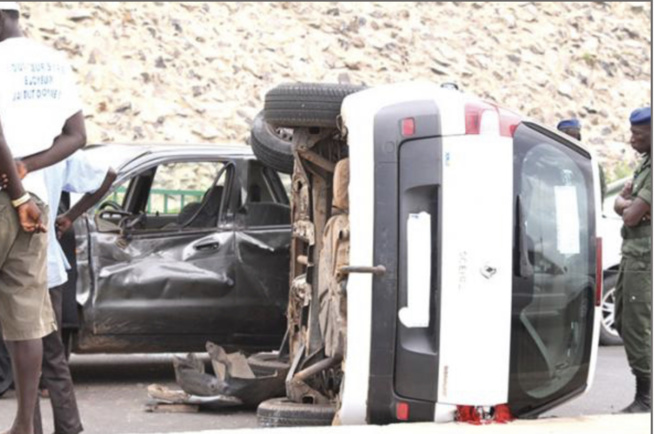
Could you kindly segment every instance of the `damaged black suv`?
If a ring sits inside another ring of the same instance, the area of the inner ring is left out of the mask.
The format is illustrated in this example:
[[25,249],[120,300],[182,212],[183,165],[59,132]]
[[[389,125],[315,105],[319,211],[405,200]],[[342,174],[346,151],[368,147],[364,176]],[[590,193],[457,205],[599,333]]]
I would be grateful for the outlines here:
[[230,349],[236,347],[253,351],[278,348],[286,328],[290,237],[290,205],[284,175],[259,163],[247,146],[156,146],[102,145],[87,147],[86,151],[91,158],[110,162],[119,174],[109,193],[99,204],[76,222],[71,260],[74,265],[69,285],[77,288],[70,290],[64,308],[64,336],[70,351],[78,353],[119,352],[176,352],[201,350],[209,339]]

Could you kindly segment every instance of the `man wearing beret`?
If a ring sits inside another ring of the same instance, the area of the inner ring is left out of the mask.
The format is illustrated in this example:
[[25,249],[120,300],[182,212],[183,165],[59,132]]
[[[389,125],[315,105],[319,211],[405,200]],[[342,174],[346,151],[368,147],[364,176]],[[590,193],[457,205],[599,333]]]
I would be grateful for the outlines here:
[[651,107],[633,110],[630,117],[631,127],[631,135],[630,144],[635,151],[642,155],[642,159],[634,174],[633,180],[627,183],[616,199],[614,209],[623,218],[622,238],[622,257],[615,294],[615,325],[622,338],[630,367],[636,378],[636,393],[634,401],[621,412],[628,413],[651,412],[651,362],[652,318],[652,285],[651,244],[652,240],[651,221],[652,185],[651,162]]
[[[557,129],[562,132],[569,136],[574,138],[579,141],[581,141],[581,124],[577,119],[573,118],[571,119],[563,120],[557,125]],[[605,197],[607,188],[606,183],[605,173],[602,166],[600,164],[599,169],[600,175],[601,197],[602,203]]]

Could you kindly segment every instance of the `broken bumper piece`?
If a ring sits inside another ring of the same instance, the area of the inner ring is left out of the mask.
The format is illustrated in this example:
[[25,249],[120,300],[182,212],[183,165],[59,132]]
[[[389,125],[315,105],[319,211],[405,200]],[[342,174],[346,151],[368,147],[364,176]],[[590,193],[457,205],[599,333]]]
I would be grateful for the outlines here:
[[278,360],[270,360],[270,353],[262,353],[262,357],[253,356],[248,359],[242,352],[228,354],[219,346],[207,341],[206,346],[214,373],[212,374],[206,372],[204,363],[193,354],[182,357],[174,357],[173,362],[177,384],[181,387],[182,391],[174,391],[158,385],[153,385],[148,388],[149,396],[160,403],[208,405],[222,407],[239,406],[256,406],[267,399],[285,396],[285,378],[288,372],[288,364]]

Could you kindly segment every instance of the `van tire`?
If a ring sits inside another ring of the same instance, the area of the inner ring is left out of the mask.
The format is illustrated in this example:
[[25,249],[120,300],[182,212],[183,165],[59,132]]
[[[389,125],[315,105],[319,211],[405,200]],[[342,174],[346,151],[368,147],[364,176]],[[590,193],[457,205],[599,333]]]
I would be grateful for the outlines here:
[[287,427],[310,426],[328,426],[332,424],[336,411],[335,406],[328,404],[310,404],[296,403],[291,401],[286,398],[273,398],[260,404],[257,409],[257,418],[260,427]]
[[607,330],[607,327],[604,322],[604,313],[606,300],[604,299],[607,297],[612,297],[611,291],[614,291],[617,284],[617,273],[612,273],[611,275],[605,276],[603,291],[601,308],[602,310],[601,314],[600,335],[600,345],[607,346],[623,345],[622,338],[614,332]]
[[284,139],[278,135],[275,128],[264,120],[263,112],[260,112],[255,118],[252,124],[250,142],[253,152],[259,161],[265,165],[279,172],[287,174],[292,174],[293,170],[294,160],[292,149],[292,143]]
[[363,90],[366,86],[343,84],[306,83],[289,83],[279,85],[268,92],[265,97],[265,119],[270,125],[288,127],[310,127],[337,128],[337,119],[340,114],[342,102],[346,96]]

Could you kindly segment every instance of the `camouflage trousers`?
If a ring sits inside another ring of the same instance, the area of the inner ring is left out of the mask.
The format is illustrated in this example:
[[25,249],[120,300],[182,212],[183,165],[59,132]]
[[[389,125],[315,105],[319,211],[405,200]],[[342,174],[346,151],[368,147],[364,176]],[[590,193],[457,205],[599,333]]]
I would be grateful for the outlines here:
[[635,376],[651,379],[651,373],[652,357],[651,352],[652,330],[652,271],[650,259],[637,259],[629,257],[622,257],[615,293],[615,322],[616,328],[623,340],[629,364]]

